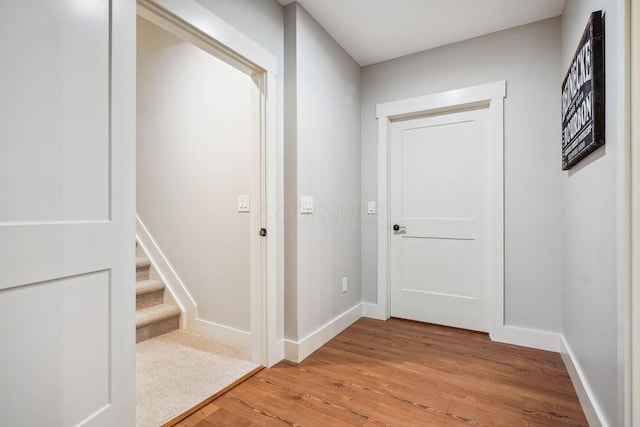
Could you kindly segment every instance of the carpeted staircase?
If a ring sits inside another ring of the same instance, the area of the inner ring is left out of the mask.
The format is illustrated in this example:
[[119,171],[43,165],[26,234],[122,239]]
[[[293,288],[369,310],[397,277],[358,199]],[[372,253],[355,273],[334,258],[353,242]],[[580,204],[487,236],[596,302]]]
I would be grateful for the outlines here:
[[170,332],[179,328],[179,324],[181,311],[178,307],[164,302],[164,296],[165,284],[158,280],[150,279],[149,272],[151,266],[150,261],[145,258],[137,257],[136,262],[136,343]]

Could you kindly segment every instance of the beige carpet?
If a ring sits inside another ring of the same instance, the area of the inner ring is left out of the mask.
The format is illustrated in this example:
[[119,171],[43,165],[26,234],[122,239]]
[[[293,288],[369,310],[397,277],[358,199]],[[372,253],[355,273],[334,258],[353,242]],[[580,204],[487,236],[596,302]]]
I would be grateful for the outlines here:
[[136,427],[157,427],[183,413],[259,366],[242,359],[242,352],[199,335],[181,330],[179,330],[136,344]]

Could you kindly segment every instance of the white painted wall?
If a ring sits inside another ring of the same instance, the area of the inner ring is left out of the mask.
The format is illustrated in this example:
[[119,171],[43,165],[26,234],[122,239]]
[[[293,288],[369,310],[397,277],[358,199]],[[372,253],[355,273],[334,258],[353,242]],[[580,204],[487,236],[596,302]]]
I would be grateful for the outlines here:
[[[284,16],[282,6],[275,0],[196,0],[203,6],[253,41],[275,55],[277,59],[279,74],[276,78],[276,101],[277,105],[276,130],[276,141],[282,141],[283,135],[283,114],[284,68]],[[283,223],[283,194],[280,194],[276,204],[270,215],[276,215],[279,223]],[[283,179],[284,167],[279,167],[277,174],[277,185],[280,190],[283,186]],[[279,259],[277,277],[284,277],[284,259]],[[277,334],[279,341],[284,337],[284,324],[279,322]],[[283,250],[284,235],[277,235],[277,241],[278,251]],[[277,295],[284,295],[283,283],[278,283]],[[281,299],[277,301],[279,313],[283,311],[284,301]],[[281,150],[277,155],[278,160],[284,158]],[[277,145],[282,148],[282,143]]]
[[593,394],[593,403],[605,423],[611,426],[621,426],[624,422],[618,416],[618,404],[622,398],[618,389],[617,312],[617,247],[616,228],[618,200],[617,189],[622,184],[617,177],[617,158],[621,153],[622,131],[617,124],[618,114],[623,113],[619,107],[618,75],[622,60],[617,48],[621,40],[620,34],[618,2],[601,0],[568,0],[562,20],[562,52],[561,65],[556,81],[562,81],[591,12],[601,9],[605,12],[606,90],[606,145],[593,153],[570,171],[562,174],[566,197],[566,210],[565,281],[563,319],[565,340],[574,357],[574,362],[584,374],[582,381]]
[[[562,326],[562,302],[564,213],[562,175],[560,164],[560,128],[558,119],[560,112],[558,74],[560,54],[560,21],[556,18],[500,32],[371,66],[365,67],[362,74],[362,206],[377,197],[377,131],[375,115],[375,104],[502,80],[507,80],[507,96],[504,103],[505,115],[505,319],[507,325],[560,333]],[[377,216],[367,215],[363,207],[362,216],[362,261],[363,301],[376,303],[377,298]]]
[[283,7],[275,0],[195,0],[200,4],[258,44],[277,56],[279,60],[279,69],[282,70],[283,52]]
[[[360,114],[360,67],[310,16],[299,4],[292,4],[285,9],[286,71],[295,74],[295,81],[287,80],[286,96],[293,104],[287,104],[285,136],[285,161],[286,167],[285,197],[291,204],[287,208],[296,209],[301,195],[314,197],[315,209],[313,214],[288,213],[292,215],[286,223],[287,257],[285,332],[285,338],[295,341],[302,340],[324,325],[359,304],[361,300],[360,279]],[[348,293],[342,293],[342,277],[348,277]]]
[[198,318],[218,324],[250,332],[250,282],[249,213],[237,213],[237,195],[250,193],[254,150],[256,143],[254,130],[258,91],[249,77],[207,53],[177,38],[143,19],[138,17],[138,78],[137,209],[138,215],[193,297],[198,306]]

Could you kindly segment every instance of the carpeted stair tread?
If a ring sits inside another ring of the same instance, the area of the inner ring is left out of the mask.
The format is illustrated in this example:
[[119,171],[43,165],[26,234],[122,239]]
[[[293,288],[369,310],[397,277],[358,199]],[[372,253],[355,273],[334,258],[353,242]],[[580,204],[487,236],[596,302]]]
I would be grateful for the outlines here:
[[181,312],[180,308],[169,304],[160,304],[137,310],[136,311],[136,327],[137,329],[172,317],[179,316]]
[[153,292],[163,291],[165,287],[164,283],[158,280],[152,279],[148,279],[146,280],[141,280],[136,282],[136,296],[138,296]]
[[148,259],[141,257],[136,257],[136,267],[137,269],[141,268],[145,268],[149,267],[151,263],[150,262]]
[[154,337],[162,335],[180,328],[180,322],[181,310],[176,306],[164,303],[165,285],[162,281],[150,278],[151,262],[146,256],[136,257],[136,342],[138,343]]
[[141,257],[136,257],[136,268],[146,268],[150,266],[152,264],[151,263],[147,258]]
[[148,260],[148,259],[141,257],[136,257],[136,268],[146,268],[150,266],[151,265],[151,261]]

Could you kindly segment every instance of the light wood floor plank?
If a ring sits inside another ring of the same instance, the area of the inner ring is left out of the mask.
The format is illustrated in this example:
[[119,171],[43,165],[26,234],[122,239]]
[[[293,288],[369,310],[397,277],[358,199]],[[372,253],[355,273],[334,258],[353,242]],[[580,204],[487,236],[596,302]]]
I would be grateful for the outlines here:
[[486,334],[392,318],[385,322],[363,318],[299,364],[284,361],[269,369],[264,370],[217,399],[177,425],[184,427],[205,427],[226,425],[269,426],[477,426],[506,427],[533,426],[544,427],[563,426],[584,427],[588,425],[560,356],[556,353],[491,342]]

